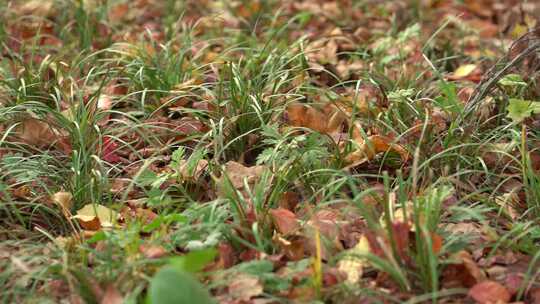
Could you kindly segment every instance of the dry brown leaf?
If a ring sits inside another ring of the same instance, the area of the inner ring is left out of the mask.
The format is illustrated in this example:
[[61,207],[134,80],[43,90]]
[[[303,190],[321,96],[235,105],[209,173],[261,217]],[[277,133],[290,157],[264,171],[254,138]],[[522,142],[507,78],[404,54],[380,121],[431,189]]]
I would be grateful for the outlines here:
[[228,284],[229,296],[238,301],[242,301],[247,302],[254,297],[258,296],[263,293],[263,287],[261,283],[257,277],[252,275],[242,273],[230,279],[232,281]]
[[287,114],[291,125],[298,127],[302,127],[309,128],[315,131],[323,133],[326,132],[327,127],[326,122],[327,122],[327,118],[324,113],[312,107],[307,106],[302,104],[294,104],[287,107]]
[[58,135],[49,124],[40,120],[33,118],[26,118],[21,122],[20,129],[20,136],[22,140],[26,143],[30,145],[40,146],[48,146],[55,142],[58,137]]
[[238,162],[230,161],[225,164],[225,170],[224,174],[226,174],[232,185],[236,189],[242,189],[244,186],[244,180],[247,180],[247,184],[250,186],[254,185],[259,179],[262,174],[266,168],[265,166],[258,166],[246,167]]
[[409,154],[407,150],[402,146],[396,143],[394,143],[392,139],[386,136],[378,135],[373,135],[368,137],[365,141],[360,137],[356,138],[359,148],[351,153],[345,157],[345,161],[349,164],[357,165],[362,163],[366,161],[372,160],[376,155],[380,153],[384,153],[389,151],[393,151],[399,154],[403,162],[406,162],[409,158]]
[[502,285],[494,281],[487,280],[476,284],[469,291],[469,296],[473,298],[478,304],[495,304],[499,303],[501,304],[505,303],[509,303],[511,296],[509,291]]
[[294,213],[286,209],[279,208],[277,209],[273,209],[269,211],[269,213],[276,228],[276,229],[280,234],[285,235],[290,234],[296,231],[301,227]]
[[272,239],[275,244],[279,247],[281,252],[289,259],[293,261],[297,261],[303,259],[305,255],[305,240],[301,237],[293,237],[292,239],[288,240],[282,237],[277,234],[276,233]]
[[443,278],[442,282],[444,287],[448,288],[462,286],[467,287],[471,287],[480,282],[486,279],[486,276],[482,270],[478,266],[474,261],[470,253],[466,251],[461,251],[453,255],[451,259],[456,261],[456,262],[447,266],[444,270],[442,274]]
[[185,160],[181,160],[180,162],[180,166],[179,171],[181,176],[183,180],[188,180],[195,181],[199,179],[202,175],[208,166],[208,161],[204,159],[200,159],[202,160],[199,160],[195,168],[190,172],[188,165],[189,161]]
[[66,192],[62,191],[63,192],[58,192],[53,195],[52,200],[62,208],[66,210],[70,210],[72,206],[72,202],[73,196],[70,192]]

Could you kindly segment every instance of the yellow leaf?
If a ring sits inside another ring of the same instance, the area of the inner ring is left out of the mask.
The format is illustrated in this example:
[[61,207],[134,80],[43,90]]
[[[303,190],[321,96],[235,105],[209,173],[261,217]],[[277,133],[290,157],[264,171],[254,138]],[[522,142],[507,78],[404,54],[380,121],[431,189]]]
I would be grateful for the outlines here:
[[452,78],[455,79],[462,79],[470,75],[477,67],[475,64],[466,64],[458,67],[454,72]]
[[366,255],[370,253],[369,243],[366,237],[363,235],[360,239],[357,245],[351,249],[347,250],[343,258],[338,262],[337,266],[340,271],[346,274],[346,281],[349,283],[354,284],[358,282],[362,276],[364,267],[367,263],[366,259],[361,257],[362,255]]
[[79,210],[78,210],[76,215],[71,218],[78,219],[81,225],[84,229],[91,230],[98,230],[102,228],[112,227],[115,222],[118,218],[118,213],[104,206],[97,204],[88,204]]

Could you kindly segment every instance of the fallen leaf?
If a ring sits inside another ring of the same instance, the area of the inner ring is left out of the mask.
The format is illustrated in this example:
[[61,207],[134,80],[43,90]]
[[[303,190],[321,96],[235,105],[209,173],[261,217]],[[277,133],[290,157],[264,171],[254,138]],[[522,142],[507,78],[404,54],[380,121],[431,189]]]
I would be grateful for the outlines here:
[[120,304],[124,303],[124,301],[123,297],[118,290],[113,284],[109,284],[106,288],[105,292],[102,298],[101,299],[100,304]]
[[481,77],[481,70],[474,64],[466,64],[458,67],[454,72],[449,75],[448,75],[447,79],[452,81],[461,80],[479,81]]
[[242,273],[234,277],[230,278],[230,282],[228,285],[229,296],[238,301],[243,302],[248,302],[254,297],[258,296],[263,293],[263,287],[261,283],[257,277],[252,275]]
[[129,10],[129,6],[128,2],[124,2],[126,3],[118,3],[110,8],[108,15],[109,21],[113,22],[114,23],[121,21],[122,18],[127,14]]
[[53,202],[54,202],[66,210],[70,210],[72,206],[72,202],[73,196],[70,192],[65,192],[61,191],[54,194],[52,198]]
[[21,122],[20,129],[20,136],[23,141],[28,144],[38,146],[40,147],[45,146],[49,146],[55,142],[59,135],[55,131],[49,124],[43,121],[33,118],[26,118]]
[[288,106],[286,111],[288,119],[291,125],[298,127],[302,127],[311,129],[318,132],[325,133],[327,130],[327,123],[328,119],[325,114],[321,111],[312,107],[302,104],[293,104]]
[[434,254],[436,254],[440,253],[441,250],[443,245],[443,238],[439,235],[436,233],[431,233],[430,235],[432,243],[432,250]]
[[293,261],[297,261],[303,259],[305,255],[305,241],[303,237],[293,237],[289,240],[282,237],[277,234],[276,233],[272,239],[275,244],[280,248],[280,252],[284,253],[287,258]]
[[104,111],[106,110],[110,110],[112,107],[113,101],[111,96],[106,94],[101,94],[98,99],[97,104],[97,108]]
[[102,154],[101,159],[109,163],[114,164],[121,162],[122,158],[118,155],[117,151],[118,149],[118,145],[110,136],[109,138],[108,136],[103,139],[103,143],[101,151]]
[[473,298],[477,303],[482,304],[510,303],[511,296],[508,290],[502,285],[494,281],[487,280],[474,285],[469,291],[469,296]]
[[228,243],[220,243],[218,246],[218,260],[217,264],[219,268],[222,268],[227,269],[231,267],[235,264],[235,259],[236,259],[234,251],[234,248]]
[[445,288],[460,287],[460,286],[471,287],[481,281],[485,280],[486,276],[484,273],[473,260],[471,254],[462,250],[451,257],[455,262],[447,266],[443,271],[442,276],[443,278],[442,283]]
[[244,186],[244,180],[246,180],[248,185],[254,185],[259,179],[262,174],[266,168],[265,166],[257,166],[247,167],[237,162],[233,161],[230,161],[225,164],[224,170],[224,174],[226,174],[232,185],[236,189],[242,189]]
[[189,167],[190,162],[187,160],[180,160],[179,164],[180,166],[179,171],[181,176],[183,180],[188,180],[195,181],[199,179],[202,175],[208,166],[208,161],[204,159],[200,159],[197,163],[195,167],[191,171]]
[[142,244],[139,246],[139,250],[146,258],[151,259],[155,259],[160,258],[166,255],[167,251],[163,246],[159,245],[146,245]]
[[396,143],[394,143],[392,139],[386,136],[376,135],[372,135],[365,140],[360,136],[355,139],[358,145],[358,149],[352,152],[348,155],[345,158],[346,163],[351,164],[357,165],[362,163],[366,161],[372,160],[376,155],[380,153],[384,153],[389,151],[393,151],[399,154],[402,162],[406,162],[409,158],[409,154],[407,150],[402,146]]
[[281,208],[276,209],[270,209],[269,213],[275,226],[277,230],[280,234],[285,235],[290,234],[298,230],[300,226],[295,214],[287,209]]
[[363,268],[367,265],[366,259],[361,257],[361,256],[369,254],[370,250],[369,243],[366,237],[363,235],[356,246],[346,251],[344,257],[338,262],[337,266],[339,270],[346,274],[346,280],[348,283],[355,284],[359,281],[362,276],[363,272]]
[[112,227],[118,218],[118,213],[104,206],[97,204],[88,204],[79,210],[78,210],[76,215],[71,218],[80,220],[78,221],[84,229],[93,231],[98,230],[102,228],[108,228]]

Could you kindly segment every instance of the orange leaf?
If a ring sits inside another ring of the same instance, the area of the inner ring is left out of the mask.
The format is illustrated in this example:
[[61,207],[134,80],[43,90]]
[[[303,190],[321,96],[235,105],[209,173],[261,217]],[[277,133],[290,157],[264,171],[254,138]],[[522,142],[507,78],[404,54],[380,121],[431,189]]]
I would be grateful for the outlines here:
[[443,243],[443,241],[442,237],[435,233],[431,233],[432,249],[433,253],[437,254],[441,251]]
[[362,162],[373,159],[377,154],[381,153],[385,153],[389,151],[393,151],[399,154],[403,162],[407,161],[409,157],[408,151],[402,146],[396,143],[393,143],[392,139],[386,136],[378,135],[373,135],[368,137],[365,142],[360,136],[355,139],[360,142],[359,149],[351,153],[344,158],[347,163],[355,163]]

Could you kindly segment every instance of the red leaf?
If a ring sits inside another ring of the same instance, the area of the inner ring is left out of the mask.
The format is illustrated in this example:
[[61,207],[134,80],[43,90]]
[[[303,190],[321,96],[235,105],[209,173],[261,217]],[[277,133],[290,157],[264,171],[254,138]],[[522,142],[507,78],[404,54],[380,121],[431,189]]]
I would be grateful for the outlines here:
[[497,282],[488,280],[478,283],[472,287],[469,291],[469,296],[473,298],[476,302],[480,304],[499,303],[508,303],[511,298],[510,292],[503,286]]
[[275,225],[277,230],[282,234],[288,234],[295,231],[300,227],[295,214],[288,210],[283,208],[274,209],[269,211],[270,214]]
[[103,141],[102,151],[102,160],[106,161],[110,163],[118,163],[122,160],[121,159],[116,152],[118,148],[118,144],[113,141],[111,137],[105,137]]

